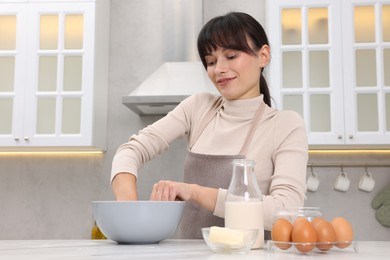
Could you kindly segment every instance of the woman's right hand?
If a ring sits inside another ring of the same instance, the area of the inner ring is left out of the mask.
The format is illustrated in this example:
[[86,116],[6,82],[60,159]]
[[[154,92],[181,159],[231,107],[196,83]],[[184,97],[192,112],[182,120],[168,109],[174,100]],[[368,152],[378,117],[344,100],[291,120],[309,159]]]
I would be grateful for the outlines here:
[[114,194],[117,201],[136,200],[138,199],[136,184],[136,178],[133,174],[127,173],[120,173],[115,176],[115,177],[112,182],[112,189]]

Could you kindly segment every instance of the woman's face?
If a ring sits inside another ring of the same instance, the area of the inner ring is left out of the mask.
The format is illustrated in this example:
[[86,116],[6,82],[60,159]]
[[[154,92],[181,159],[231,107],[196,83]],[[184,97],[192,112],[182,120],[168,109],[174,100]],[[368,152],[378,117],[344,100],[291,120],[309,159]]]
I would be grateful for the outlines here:
[[[219,47],[210,54],[206,56],[207,72],[210,79],[223,97],[229,100],[253,98],[260,95],[259,85],[261,69],[268,63],[269,55],[269,47],[265,44],[260,50],[256,52],[256,55],[252,55],[245,52],[234,50],[221,48]],[[268,58],[263,52],[268,52]]]

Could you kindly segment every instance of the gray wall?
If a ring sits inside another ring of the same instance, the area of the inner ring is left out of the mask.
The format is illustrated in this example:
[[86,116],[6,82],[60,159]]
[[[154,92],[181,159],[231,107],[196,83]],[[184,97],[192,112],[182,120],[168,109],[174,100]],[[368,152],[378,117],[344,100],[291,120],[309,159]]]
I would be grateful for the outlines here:
[[[0,239],[89,239],[93,222],[91,204],[92,200],[112,200],[113,198],[109,185],[109,178],[112,158],[118,146],[127,140],[128,136],[158,119],[157,117],[140,118],[121,104],[121,98],[132,90],[160,65],[164,62],[158,36],[153,29],[158,25],[161,14],[155,4],[145,5],[146,0],[111,0],[110,70],[109,74],[107,148],[105,155],[65,156],[0,156]],[[390,230],[382,227],[376,222],[369,204],[373,197],[390,179],[390,171],[388,167],[370,169],[378,183],[373,193],[364,193],[355,188],[363,168],[355,168],[345,169],[352,180],[351,189],[346,193],[335,192],[332,186],[339,168],[314,168],[321,181],[320,190],[314,193],[308,192],[307,205],[319,206],[326,217],[341,215],[352,220],[358,239],[373,240],[390,240]],[[139,179],[139,192],[141,199],[148,199],[152,184],[161,179],[181,180],[185,148],[184,140],[178,140],[172,144],[171,149],[145,166]],[[212,17],[233,10],[247,11],[264,24],[265,18],[264,1],[254,0],[239,1],[235,0],[204,0],[204,22]],[[378,163],[390,160],[388,156],[377,159]],[[313,158],[314,161],[327,162],[327,158]],[[341,159],[332,157],[333,162]],[[371,158],[362,157],[359,161]]]

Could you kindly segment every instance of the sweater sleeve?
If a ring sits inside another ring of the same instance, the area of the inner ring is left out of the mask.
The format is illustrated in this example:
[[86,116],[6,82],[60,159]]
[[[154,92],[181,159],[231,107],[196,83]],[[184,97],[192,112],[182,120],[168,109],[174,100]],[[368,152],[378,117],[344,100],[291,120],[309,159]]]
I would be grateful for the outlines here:
[[272,160],[274,164],[274,172],[271,178],[270,190],[270,194],[264,197],[263,205],[265,230],[271,230],[273,219],[273,215],[277,207],[300,207],[304,205],[305,194],[306,190],[306,173],[308,157],[308,145],[306,129],[303,120],[297,113],[290,111],[284,111],[278,120],[275,129],[274,150]]
[[127,142],[119,146],[113,159],[112,165],[110,182],[112,183],[112,181],[117,174],[123,172],[130,173],[138,177],[139,169],[147,162],[168,149],[170,143],[177,139],[189,134],[193,125],[193,123],[202,111],[202,109],[207,102],[214,98],[211,94],[203,93],[190,96],[183,101],[173,110],[164,117],[152,124],[139,131],[138,134],[131,135]]

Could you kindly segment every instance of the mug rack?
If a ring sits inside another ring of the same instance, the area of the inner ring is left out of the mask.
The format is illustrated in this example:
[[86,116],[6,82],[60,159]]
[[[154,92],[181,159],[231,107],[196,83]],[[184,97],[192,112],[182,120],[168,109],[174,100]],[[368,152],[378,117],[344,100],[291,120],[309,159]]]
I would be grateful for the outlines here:
[[336,164],[315,164],[313,163],[308,165],[311,171],[306,181],[308,190],[314,192],[318,190],[319,184],[319,180],[313,170],[314,167],[334,167],[342,169],[335,181],[334,189],[340,191],[344,192],[348,191],[350,185],[350,181],[345,172],[344,171],[344,167],[364,167],[365,170],[359,181],[358,188],[359,186],[359,190],[370,192],[374,189],[375,185],[375,181],[373,178],[372,174],[368,172],[368,168],[377,167],[389,167],[390,164],[370,164],[366,163],[342,164],[344,163]]
[[348,164],[340,163],[311,163],[306,166],[309,167],[316,167],[314,168],[323,167],[336,167],[340,168],[349,167],[363,167],[367,168],[378,167],[390,167],[390,162],[388,163],[379,163],[381,164],[375,163],[346,163]]

